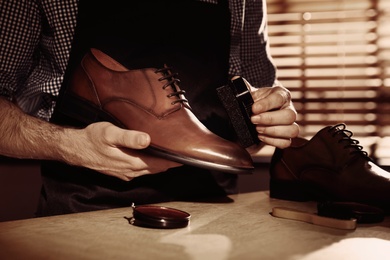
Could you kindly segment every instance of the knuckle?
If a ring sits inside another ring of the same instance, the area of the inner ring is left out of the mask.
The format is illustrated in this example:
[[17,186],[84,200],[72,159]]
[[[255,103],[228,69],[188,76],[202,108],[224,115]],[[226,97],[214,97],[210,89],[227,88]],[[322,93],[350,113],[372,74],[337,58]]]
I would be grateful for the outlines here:
[[290,133],[289,138],[294,138],[298,136],[299,134],[299,128],[295,127],[293,127],[291,132],[290,130]]
[[292,137],[293,138],[294,138],[298,136],[300,132],[300,128],[298,124],[296,123],[294,123],[295,129],[294,133]]
[[277,92],[281,98],[282,102],[282,103],[286,103],[290,102],[291,98],[291,94],[289,90],[281,86],[276,86],[278,87],[275,87]]
[[291,109],[287,109],[286,112],[286,114],[287,112],[286,117],[290,123],[294,123],[296,121],[297,117],[297,112],[295,110]]
[[274,118],[275,117],[271,116],[271,114],[266,113],[262,115],[261,118],[262,123],[267,124],[272,124],[274,120]]

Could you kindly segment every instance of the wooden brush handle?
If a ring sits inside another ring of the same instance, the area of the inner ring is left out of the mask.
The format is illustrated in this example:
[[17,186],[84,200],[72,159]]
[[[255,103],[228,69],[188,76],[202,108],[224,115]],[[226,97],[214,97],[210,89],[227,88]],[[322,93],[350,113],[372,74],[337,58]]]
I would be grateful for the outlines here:
[[282,207],[274,207],[272,210],[272,216],[282,218],[294,220],[301,221],[321,226],[331,227],[332,228],[352,230],[356,229],[357,220],[355,219],[345,220],[327,217],[319,216],[315,214],[310,213],[293,209]]

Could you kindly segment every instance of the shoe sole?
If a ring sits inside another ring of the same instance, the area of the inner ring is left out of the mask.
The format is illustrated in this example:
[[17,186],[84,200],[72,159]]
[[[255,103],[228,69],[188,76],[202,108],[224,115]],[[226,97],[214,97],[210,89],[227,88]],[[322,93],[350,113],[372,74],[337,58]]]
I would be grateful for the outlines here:
[[[89,101],[81,98],[69,92],[63,94],[67,102],[59,102],[57,111],[63,116],[76,120],[85,126],[97,122],[106,121],[123,128],[125,128],[121,122],[115,119],[115,117],[97,107]],[[146,153],[162,158],[180,163],[196,167],[204,168],[204,169],[221,171],[236,174],[252,174],[255,168],[246,168],[236,167],[218,164],[211,162],[199,160],[170,152],[151,145],[144,149]]]

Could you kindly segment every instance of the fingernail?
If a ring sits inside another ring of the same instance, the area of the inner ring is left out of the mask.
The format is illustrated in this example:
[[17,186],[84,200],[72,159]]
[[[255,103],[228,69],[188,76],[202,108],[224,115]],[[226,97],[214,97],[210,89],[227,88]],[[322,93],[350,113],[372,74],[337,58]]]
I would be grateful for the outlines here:
[[265,129],[266,128],[262,127],[257,126],[256,129],[256,130],[258,134],[262,134],[265,133]]
[[150,141],[149,136],[149,135],[142,134],[138,136],[138,144],[142,146],[148,146]]

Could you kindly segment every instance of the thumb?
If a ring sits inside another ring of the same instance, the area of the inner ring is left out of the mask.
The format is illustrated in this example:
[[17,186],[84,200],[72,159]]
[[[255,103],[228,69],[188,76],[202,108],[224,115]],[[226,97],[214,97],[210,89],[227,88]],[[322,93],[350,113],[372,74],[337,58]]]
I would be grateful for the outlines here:
[[129,148],[136,149],[143,149],[150,145],[151,140],[150,136],[146,133],[138,131],[121,129],[121,134],[118,135],[118,145]]

